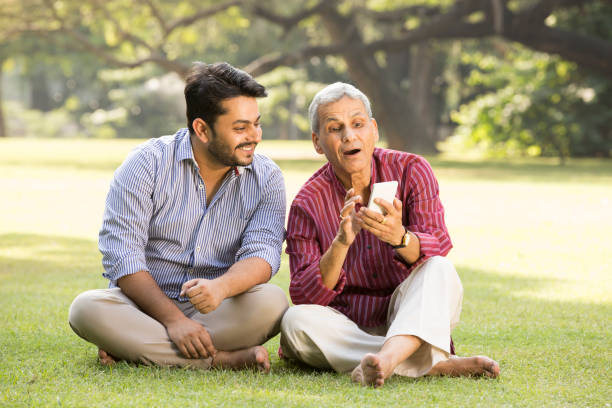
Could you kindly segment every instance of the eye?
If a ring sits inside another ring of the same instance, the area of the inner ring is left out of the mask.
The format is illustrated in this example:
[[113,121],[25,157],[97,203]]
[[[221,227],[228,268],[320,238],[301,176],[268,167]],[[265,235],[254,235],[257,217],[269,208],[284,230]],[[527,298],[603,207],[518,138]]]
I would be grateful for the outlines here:
[[234,131],[241,132],[245,130],[245,127],[238,127],[233,129],[236,130]]

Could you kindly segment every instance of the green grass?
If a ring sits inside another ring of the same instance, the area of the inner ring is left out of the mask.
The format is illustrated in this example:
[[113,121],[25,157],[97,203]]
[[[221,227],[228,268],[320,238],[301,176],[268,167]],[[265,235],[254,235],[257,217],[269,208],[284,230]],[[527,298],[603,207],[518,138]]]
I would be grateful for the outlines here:
[[[612,222],[612,161],[572,160],[563,168],[548,160],[474,162],[444,158],[430,158],[440,183],[448,224],[455,247],[449,256],[456,266],[466,289],[461,322],[453,334],[459,355],[486,354],[500,362],[502,375],[496,380],[462,378],[391,378],[382,389],[368,389],[352,385],[347,376],[301,368],[277,359],[278,336],[266,344],[272,356],[272,373],[266,376],[251,372],[200,371],[139,366],[121,363],[112,368],[101,367],[96,360],[96,349],[73,334],[67,323],[68,306],[77,294],[87,289],[105,286],[96,242],[106,193],[114,169],[138,141],[36,140],[0,139],[0,311],[0,406],[289,406],[551,406],[610,407],[612,391],[612,267],[610,257]],[[308,143],[266,142],[261,145],[284,169],[289,199],[322,162]],[[282,269],[273,281],[286,290],[289,278],[287,257],[283,258]]]

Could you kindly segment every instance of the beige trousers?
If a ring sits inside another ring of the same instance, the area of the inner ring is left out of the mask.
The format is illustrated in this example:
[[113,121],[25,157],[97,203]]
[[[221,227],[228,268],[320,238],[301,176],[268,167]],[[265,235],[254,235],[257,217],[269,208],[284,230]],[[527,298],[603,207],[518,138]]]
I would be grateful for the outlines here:
[[394,374],[412,377],[418,377],[426,374],[439,362],[449,358],[451,329],[458,323],[462,304],[463,290],[460,280],[452,263],[443,257],[437,256],[431,258],[412,272],[407,279],[398,286],[392,295],[388,311],[386,325],[376,328],[364,328],[360,327],[343,314],[330,307],[310,304],[293,306],[284,315],[281,325],[281,346],[285,356],[319,368],[331,368],[339,372],[350,372],[359,364],[366,353],[378,353],[387,339],[400,335],[410,335],[419,337],[423,342],[416,352],[396,367]]
[[[185,358],[171,340],[165,328],[162,324],[145,313],[118,288],[91,290],[80,294],[72,303],[69,313],[69,322],[76,334],[114,356],[128,361],[165,366],[175,366],[201,368],[210,368],[211,358],[195,359]],[[209,334],[215,347],[219,350],[230,351],[262,344],[279,332],[281,319],[288,306],[286,295],[278,286],[270,284],[260,284],[239,295],[225,299],[217,309],[207,314],[200,314],[190,302],[173,301],[187,317],[203,325]]]

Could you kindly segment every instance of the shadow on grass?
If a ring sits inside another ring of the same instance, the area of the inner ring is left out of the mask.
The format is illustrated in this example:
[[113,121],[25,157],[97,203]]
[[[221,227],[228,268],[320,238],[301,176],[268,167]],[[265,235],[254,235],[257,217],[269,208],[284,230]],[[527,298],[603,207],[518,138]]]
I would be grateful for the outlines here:
[[[121,383],[151,379],[152,384],[171,383],[173,389],[189,391],[194,385],[221,395],[231,386],[232,391],[252,396],[252,389],[264,389],[266,393],[253,397],[266,401],[270,396],[299,395],[299,401],[320,405],[331,401],[362,398],[364,394],[354,392],[348,376],[313,369],[277,359],[278,336],[265,345],[272,355],[272,373],[266,377],[252,372],[198,372],[121,364],[113,368],[103,368],[96,363],[95,347],[83,341],[71,332],[66,322],[67,308],[76,294],[94,287],[104,287],[95,242],[82,239],[23,234],[0,234],[0,306],[10,318],[0,321],[0,349],[12,351],[2,354],[5,374],[13,384],[30,389],[34,377],[41,388],[51,377],[72,387],[95,388],[98,381]],[[557,283],[555,279],[506,275],[458,265],[465,290],[462,321],[453,334],[459,355],[486,354],[499,361],[502,368],[502,382],[490,382],[503,395],[503,381],[516,381],[515,387],[531,388],[536,366],[554,370],[554,382],[588,381],[596,376],[604,377],[609,370],[612,333],[609,324],[612,308],[610,304],[556,301],[526,297],[521,293],[528,289],[532,293],[549,289]],[[386,384],[384,398],[392,398],[394,392],[404,392],[406,384],[411,384],[411,392],[420,393],[421,398],[429,398],[430,386],[441,383],[445,387],[460,387],[458,380],[434,378],[411,379],[394,376]],[[53,367],[49,374],[37,374],[40,367]],[[321,400],[322,396],[328,397],[332,400]]]
[[580,181],[601,182],[610,182],[612,178],[612,160],[600,159],[574,159],[562,167],[554,160],[541,159],[529,160],[494,160],[468,161],[448,160],[435,157],[428,158],[436,174],[444,177],[506,181],[559,182],[576,182]]

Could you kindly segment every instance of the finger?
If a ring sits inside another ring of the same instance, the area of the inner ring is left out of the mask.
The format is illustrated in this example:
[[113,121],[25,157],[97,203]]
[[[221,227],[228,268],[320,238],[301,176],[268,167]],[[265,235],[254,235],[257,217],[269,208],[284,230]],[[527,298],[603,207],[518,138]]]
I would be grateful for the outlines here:
[[204,301],[205,297],[201,292],[199,292],[193,295],[189,295],[189,301],[194,305],[196,305]]
[[197,294],[202,293],[203,289],[204,289],[203,286],[202,286],[198,284],[197,286],[194,286],[186,290],[186,295],[190,298],[197,295]]
[[193,279],[188,281],[183,284],[181,289],[180,296],[184,296],[187,291],[198,284],[199,279]]
[[396,211],[401,212],[402,208],[402,201],[396,198],[394,198],[393,204],[395,208]]
[[190,358],[190,355],[186,348],[183,344],[177,344],[177,346],[182,355],[187,358]]
[[205,358],[209,357],[209,353],[208,352],[202,343],[199,337],[193,339],[192,343],[196,350],[197,350],[199,358]]
[[344,219],[344,218],[348,216],[350,212],[354,207],[355,206],[355,202],[349,202],[343,207],[340,213],[340,218]]
[[[360,214],[361,214],[364,221],[368,220],[370,221],[370,225],[374,225],[371,223],[378,223],[378,224],[382,223],[383,219],[385,219],[385,216],[376,211],[371,210],[366,207],[362,207],[364,208],[360,209]],[[390,223],[388,217],[386,223]]]
[[385,214],[389,214],[393,211],[395,210],[393,203],[391,203],[385,200],[380,198],[377,198],[373,201],[378,205],[383,208]]
[[217,351],[213,344],[209,334],[204,327],[203,330],[199,338],[205,348],[208,352],[211,357],[214,357]]
[[345,201],[346,201],[352,197],[355,193],[355,192],[354,188],[350,188],[347,192],[345,196]]
[[198,354],[196,350],[189,340],[185,343],[185,347],[188,353],[190,359],[191,358],[197,358],[198,356]]

